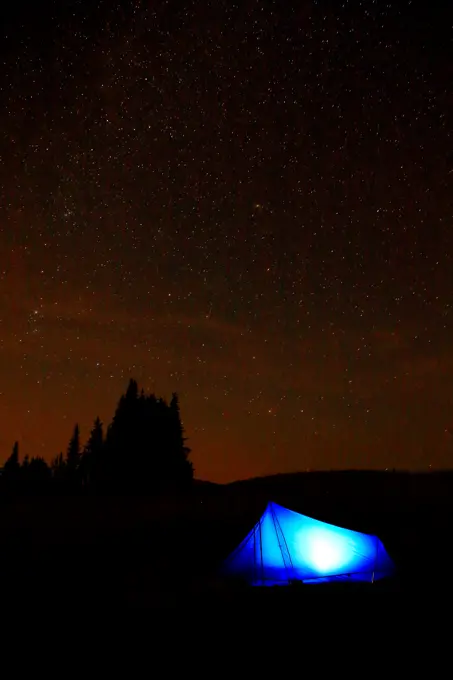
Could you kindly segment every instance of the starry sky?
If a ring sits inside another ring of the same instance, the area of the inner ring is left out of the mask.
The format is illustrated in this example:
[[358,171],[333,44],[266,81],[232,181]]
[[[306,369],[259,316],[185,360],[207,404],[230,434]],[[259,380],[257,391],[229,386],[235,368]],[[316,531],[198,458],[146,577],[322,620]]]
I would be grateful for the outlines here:
[[450,466],[453,459],[453,261],[452,12],[431,2],[277,2],[250,0],[98,2],[42,2],[31,8],[21,0],[1,10],[0,95],[0,463],[18,438],[22,453],[50,458],[66,447],[76,420],[85,440],[97,414],[107,424],[131,375],[146,389],[166,398],[177,391],[197,477],[221,482],[251,476],[318,468],[432,468]]

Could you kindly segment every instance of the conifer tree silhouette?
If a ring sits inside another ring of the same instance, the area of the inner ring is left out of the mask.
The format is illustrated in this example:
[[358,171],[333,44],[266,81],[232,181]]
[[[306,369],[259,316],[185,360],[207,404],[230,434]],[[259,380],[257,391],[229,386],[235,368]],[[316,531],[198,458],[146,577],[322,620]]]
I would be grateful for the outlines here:
[[51,461],[50,467],[52,478],[57,485],[62,483],[66,479],[67,473],[67,466],[62,451]]
[[170,451],[174,462],[175,480],[179,481],[183,483],[193,478],[193,465],[188,459],[191,449],[184,444],[188,440],[184,435],[184,430],[180,415],[179,396],[175,391],[170,402],[170,426],[169,430],[170,442]]
[[10,470],[14,471],[18,470],[20,466],[19,459],[19,444],[17,440],[13,446],[12,452],[10,456],[7,460],[4,465],[3,472],[7,472]]
[[101,468],[103,461],[104,442],[103,425],[98,416],[95,421],[88,440],[83,451],[80,464],[82,483],[85,487],[94,486],[98,486],[101,480]]
[[29,470],[30,460],[28,455],[25,455],[21,465],[20,466],[20,481],[21,491],[25,493],[25,494],[29,493],[31,485],[29,474]]
[[80,433],[78,424],[76,424],[74,428],[73,434],[68,445],[66,456],[65,476],[67,488],[74,492],[80,482],[80,461],[81,457],[80,442]]
[[32,457],[28,463],[26,470],[26,476],[25,481],[27,492],[32,494],[37,493],[39,494],[48,492],[51,479],[51,469],[43,458],[39,456],[35,457]]
[[81,454],[80,449],[80,436],[79,427],[77,423],[74,428],[73,434],[70,440],[67,451],[66,460],[67,465],[68,469],[72,472],[77,470],[80,462],[80,458]]
[[21,468],[19,460],[19,445],[17,440],[13,445],[13,449],[11,454],[4,464],[2,474],[2,486],[7,491],[14,492],[18,491],[21,475]]
[[131,484],[131,477],[137,432],[137,412],[138,386],[136,381],[131,379],[125,394],[121,395],[115,413],[107,431],[106,440],[106,462],[104,472],[104,476],[109,486],[114,487],[118,490],[122,487],[125,491]]
[[105,460],[110,482],[128,492],[147,492],[173,484],[189,483],[193,476],[193,467],[188,460],[189,448],[185,446],[185,438],[180,416],[178,395],[174,394],[169,405],[163,398],[157,398],[154,394],[146,395],[142,389],[139,394],[137,382],[132,378],[125,393],[121,396],[112,421],[107,430]]
[[49,488],[50,481],[64,492],[84,488],[96,491],[107,490],[129,493],[145,493],[188,484],[193,478],[193,467],[189,459],[190,450],[187,446],[180,414],[179,397],[173,392],[170,403],[154,394],[146,394],[143,389],[139,392],[137,380],[130,379],[126,392],[120,396],[113,418],[104,437],[102,421],[97,416],[84,449],[81,453],[79,424],[75,425],[65,456],[61,453],[52,460],[49,467],[41,457],[25,458],[21,467],[19,460],[19,447],[16,441],[11,455],[4,465],[1,480],[2,488],[21,488],[34,492]]

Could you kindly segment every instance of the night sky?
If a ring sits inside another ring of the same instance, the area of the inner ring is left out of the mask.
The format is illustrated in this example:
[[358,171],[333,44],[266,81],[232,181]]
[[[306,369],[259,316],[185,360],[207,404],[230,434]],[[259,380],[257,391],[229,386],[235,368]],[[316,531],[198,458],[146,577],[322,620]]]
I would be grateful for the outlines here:
[[153,2],[36,2],[34,9],[19,0],[2,11],[0,77],[0,461],[4,461],[18,438],[22,454],[42,455],[48,460],[66,447],[77,420],[85,440],[97,414],[107,424],[130,377],[161,397],[179,391],[183,419],[197,477],[214,481],[315,468],[432,468],[451,465],[453,458],[453,57],[451,9],[439,9],[438,3],[382,2],[157,1]]

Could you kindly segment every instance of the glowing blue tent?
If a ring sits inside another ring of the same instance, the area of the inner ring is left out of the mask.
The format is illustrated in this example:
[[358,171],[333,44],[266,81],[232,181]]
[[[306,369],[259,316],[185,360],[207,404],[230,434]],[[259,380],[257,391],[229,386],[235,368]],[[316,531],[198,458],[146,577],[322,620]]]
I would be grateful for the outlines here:
[[307,517],[270,502],[260,520],[237,548],[225,562],[224,573],[229,576],[235,576],[245,580],[253,585],[284,585],[296,581],[310,582],[347,581],[373,581],[389,575],[393,572],[393,564],[382,543],[378,537],[342,528]]

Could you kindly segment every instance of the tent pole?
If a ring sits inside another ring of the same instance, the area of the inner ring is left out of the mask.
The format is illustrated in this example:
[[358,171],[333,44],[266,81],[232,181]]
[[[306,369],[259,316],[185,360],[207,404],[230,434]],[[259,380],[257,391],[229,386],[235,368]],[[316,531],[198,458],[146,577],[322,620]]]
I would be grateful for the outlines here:
[[260,526],[259,532],[260,546],[260,550],[261,570],[261,575],[262,585],[264,585],[264,567],[263,563],[262,544],[262,537],[261,524],[261,520],[260,518],[260,523],[259,528]]
[[254,568],[253,572],[255,581],[257,580],[257,576],[256,559],[256,524],[253,531],[253,544],[254,564]]
[[379,540],[376,536],[376,548],[375,559],[374,570],[373,568],[371,583],[374,584],[375,570],[377,566],[378,561],[379,545]]
[[[293,574],[293,565],[291,555],[287,544],[286,539],[282,530],[280,524],[272,506],[271,510],[271,514],[282,558],[286,573],[288,577],[288,583],[291,579],[290,578]],[[291,571],[289,571],[287,563],[280,538],[280,533],[283,540],[289,562],[291,567]]]

